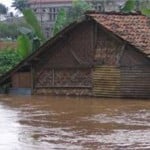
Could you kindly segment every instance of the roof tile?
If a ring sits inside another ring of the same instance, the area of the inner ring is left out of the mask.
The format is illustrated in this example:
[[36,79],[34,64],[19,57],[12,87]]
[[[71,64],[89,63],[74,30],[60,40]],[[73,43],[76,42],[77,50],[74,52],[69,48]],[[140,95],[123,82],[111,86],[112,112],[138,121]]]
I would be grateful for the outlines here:
[[150,55],[150,18],[147,17],[139,14],[120,14],[114,13],[116,14],[110,13],[103,14],[99,13],[88,14],[90,16],[100,24],[102,25],[109,30],[113,32],[125,40],[129,42],[136,47],[140,49],[145,53],[149,55]]

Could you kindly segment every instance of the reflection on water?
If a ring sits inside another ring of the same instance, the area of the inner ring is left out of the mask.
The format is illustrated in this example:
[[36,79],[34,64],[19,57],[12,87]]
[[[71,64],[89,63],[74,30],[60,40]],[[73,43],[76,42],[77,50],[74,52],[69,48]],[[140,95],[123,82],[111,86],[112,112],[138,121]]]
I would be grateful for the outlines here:
[[84,98],[56,97],[43,97],[39,96],[29,97],[17,97],[5,96],[1,95],[0,98],[0,150],[46,150],[50,149],[73,150],[92,150],[98,149],[102,150],[113,149],[117,150],[132,149],[140,150],[146,149],[150,149],[150,100],[130,100],[104,99]]

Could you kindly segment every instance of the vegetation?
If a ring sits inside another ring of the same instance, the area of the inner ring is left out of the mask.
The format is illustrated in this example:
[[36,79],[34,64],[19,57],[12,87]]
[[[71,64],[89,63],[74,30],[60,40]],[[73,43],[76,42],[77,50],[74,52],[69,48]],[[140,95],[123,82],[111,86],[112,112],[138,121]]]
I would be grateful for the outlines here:
[[66,9],[60,9],[60,11],[58,13],[56,21],[54,26],[53,35],[55,35],[57,33],[66,26],[67,22],[67,14],[65,10]]
[[20,34],[18,29],[22,26],[28,28],[29,28],[29,25],[26,23],[25,22],[23,18],[22,17],[18,18],[14,18],[16,17],[13,18],[9,20],[1,21],[0,24],[0,32],[1,30],[0,35],[0,39],[2,39],[7,40],[8,38],[12,40],[16,40],[19,35]]
[[17,29],[17,25],[15,24],[10,24],[3,22],[1,22],[0,25],[0,30],[1,30],[0,34],[0,38],[3,39],[9,38],[14,39],[16,39],[19,33]]
[[72,4],[72,8],[68,11],[67,15],[68,21],[69,23],[74,21],[75,20],[79,19],[82,15],[84,15],[85,12],[89,10],[92,10],[93,9],[91,4],[88,3],[84,0],[74,0]]
[[40,25],[37,19],[35,13],[31,10],[33,9],[27,8],[26,8],[22,10],[22,12],[26,21],[31,27],[33,31],[33,32],[39,39],[40,40],[43,42],[44,42],[46,38],[45,37],[43,33]]
[[12,6],[16,8],[14,9],[18,9],[23,15],[26,21],[30,26],[32,29],[34,33],[39,39],[40,40],[43,42],[45,41],[45,37],[43,33],[40,25],[37,19],[35,13],[31,10],[33,9],[29,8],[28,9],[27,0],[14,0],[13,4]]
[[28,36],[24,35],[20,35],[17,40],[18,48],[17,47],[17,52],[24,58],[30,54],[31,52],[31,47],[30,38],[29,40]]
[[84,0],[74,0],[73,3],[72,9],[71,7],[69,10],[67,10],[61,9],[59,13],[58,14],[54,27],[53,34],[54,35],[65,27],[65,26],[78,19],[82,16],[83,16],[86,11],[89,10],[93,9],[91,5]]
[[18,52],[23,56],[21,57],[25,57],[38,48],[45,40],[46,39],[43,33],[40,25],[36,17],[36,16],[32,10],[33,9],[28,8],[27,1],[28,0],[14,0],[13,4],[12,6],[19,10],[23,14],[24,18],[30,27],[31,28],[24,28],[22,31],[22,28],[19,28],[20,34],[17,41],[18,41]]
[[[13,23],[10,22],[10,20],[6,20],[2,22],[0,22],[0,30],[1,28],[0,38],[5,40],[8,38],[13,39],[17,39],[17,48],[16,50],[7,48],[2,48],[0,52],[0,74],[4,74],[5,73],[11,69],[17,64],[24,58],[28,56],[29,54],[40,46],[40,44],[44,42],[45,40],[45,38],[42,32],[41,28],[33,11],[27,7],[27,1],[25,0],[14,0],[13,5],[14,7],[22,12],[24,20],[25,18],[26,23],[23,22],[23,23],[19,21],[19,25],[17,21],[17,24],[13,19]],[[2,10],[6,7],[0,6],[0,14],[4,14],[6,11]],[[2,7],[4,8],[2,9],[1,9]]]
[[14,0],[12,4],[12,7],[16,7],[14,8],[22,12],[24,9],[28,7],[27,2],[27,0]]
[[1,51],[0,52],[0,74],[4,74],[5,73],[11,69],[17,64],[21,61],[22,58],[20,56],[14,49],[6,49]]
[[3,15],[6,15],[8,10],[6,6],[0,3],[0,20],[1,20]]
[[121,10],[121,11],[126,12],[140,11],[142,14],[150,17],[150,1],[148,0],[141,0],[143,1],[139,0],[127,0],[125,4]]

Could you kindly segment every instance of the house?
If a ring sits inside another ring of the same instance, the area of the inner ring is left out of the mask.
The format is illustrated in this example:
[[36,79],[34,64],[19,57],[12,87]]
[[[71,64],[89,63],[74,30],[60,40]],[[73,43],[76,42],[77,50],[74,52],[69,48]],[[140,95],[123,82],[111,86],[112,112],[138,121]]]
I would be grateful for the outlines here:
[[[46,37],[52,37],[53,29],[58,13],[62,8],[66,10],[70,9],[72,6],[72,4],[73,0],[28,0],[29,5],[31,9],[35,12],[36,16],[42,27]],[[119,10],[119,6],[124,3],[125,0],[109,0],[109,3],[108,1],[90,0],[84,0],[87,2],[91,4],[95,7],[96,10],[101,11],[117,11]]]
[[32,94],[45,94],[68,95],[84,95],[88,96],[111,97],[136,98],[150,98],[150,24],[150,19],[147,17],[140,14],[135,14],[105,13],[90,12],[92,13],[87,13],[85,18],[79,21],[75,21],[44,44],[36,51],[24,60],[13,69],[0,78],[0,85],[2,86],[6,84],[9,85],[10,91],[19,91],[17,90],[26,88],[31,89]]

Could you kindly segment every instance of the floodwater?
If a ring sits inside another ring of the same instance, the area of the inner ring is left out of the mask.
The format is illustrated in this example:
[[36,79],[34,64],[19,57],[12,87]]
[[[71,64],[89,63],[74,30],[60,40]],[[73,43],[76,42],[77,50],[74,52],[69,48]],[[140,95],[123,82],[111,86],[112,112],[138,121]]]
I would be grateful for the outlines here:
[[0,95],[0,150],[110,150],[145,150],[143,149],[150,150],[150,100],[126,100],[91,98],[83,97],[79,98],[67,97],[52,97],[40,96],[22,97],[8,96]]

